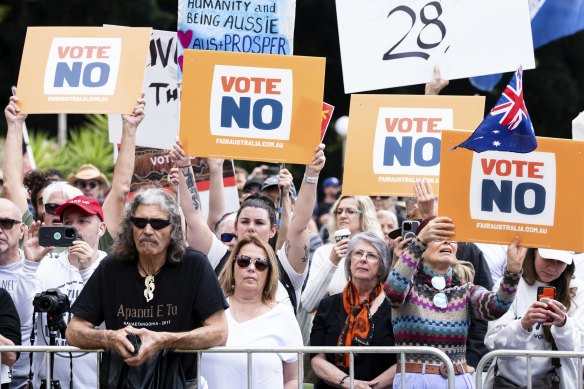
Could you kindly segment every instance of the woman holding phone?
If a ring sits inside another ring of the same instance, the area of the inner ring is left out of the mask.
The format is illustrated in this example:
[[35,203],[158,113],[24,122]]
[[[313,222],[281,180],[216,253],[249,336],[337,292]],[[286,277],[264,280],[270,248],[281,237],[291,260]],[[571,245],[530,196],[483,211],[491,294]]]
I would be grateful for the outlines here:
[[[485,344],[490,350],[501,349],[580,351],[583,346],[582,338],[584,334],[584,283],[573,277],[575,269],[572,252],[548,249],[529,249],[524,260],[522,277],[518,285],[516,297],[507,313],[497,320],[489,323],[489,329],[485,338]],[[558,358],[533,358],[531,362],[532,388],[577,388],[577,371],[577,359]],[[485,388],[518,388],[527,386],[527,374],[517,374],[528,371],[526,357],[499,358],[491,367],[485,383]]]

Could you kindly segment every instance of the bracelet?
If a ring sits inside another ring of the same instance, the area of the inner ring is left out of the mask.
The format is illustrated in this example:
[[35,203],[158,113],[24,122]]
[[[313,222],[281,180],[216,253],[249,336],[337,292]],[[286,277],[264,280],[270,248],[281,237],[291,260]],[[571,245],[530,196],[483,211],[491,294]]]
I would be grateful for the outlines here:
[[309,183],[313,184],[317,184],[318,182],[319,177],[318,176],[314,177],[308,176],[305,173],[304,177],[304,180]]
[[177,165],[178,168],[185,168],[192,167],[192,164],[187,164],[189,165],[179,166]]
[[339,384],[339,388],[343,389],[342,388],[343,384],[346,379],[349,378],[349,375],[344,376],[340,381]]

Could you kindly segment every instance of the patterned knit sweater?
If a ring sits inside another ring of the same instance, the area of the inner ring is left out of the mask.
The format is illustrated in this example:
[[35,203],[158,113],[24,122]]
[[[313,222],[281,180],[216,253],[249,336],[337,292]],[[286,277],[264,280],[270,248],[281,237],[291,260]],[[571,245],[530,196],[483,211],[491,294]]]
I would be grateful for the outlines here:
[[[451,268],[445,276],[446,286],[442,292],[447,295],[448,304],[446,308],[440,308],[434,305],[433,298],[439,291],[432,286],[431,280],[436,274],[420,259],[427,246],[416,238],[409,245],[388,276],[389,291],[387,294],[392,306],[392,320],[396,346],[428,346],[437,348],[446,353],[454,364],[465,363],[466,341],[471,315],[484,320],[494,320],[502,316],[509,308],[515,296],[520,276],[506,271],[497,292],[491,292],[484,288],[470,283],[462,283]],[[441,364],[440,360],[427,354],[405,354],[406,362]]]

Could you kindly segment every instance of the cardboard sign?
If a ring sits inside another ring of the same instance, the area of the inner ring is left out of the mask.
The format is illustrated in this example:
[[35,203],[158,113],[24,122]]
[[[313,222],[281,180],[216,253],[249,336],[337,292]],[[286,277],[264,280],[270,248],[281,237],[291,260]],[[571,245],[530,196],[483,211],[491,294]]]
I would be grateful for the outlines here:
[[258,0],[236,1],[186,0],[178,0],[178,30],[177,34],[180,41],[179,50],[179,79],[182,78],[183,61],[184,49],[206,50],[287,55],[292,55],[296,0]]
[[[142,89],[145,94],[145,116],[136,135],[136,145],[146,147],[165,149],[172,149],[178,134],[178,119],[180,95],[180,86],[177,80],[177,38],[175,32],[153,30],[151,35],[143,85]],[[122,123],[120,115],[108,115],[109,139],[111,143],[121,143]]]
[[22,113],[131,113],[141,92],[148,44],[151,28],[60,27],[28,27],[18,81],[18,93]]
[[395,195],[410,196],[414,195],[414,183],[423,178],[432,184],[433,190],[437,195],[439,188],[441,130],[454,128],[474,130],[483,118],[485,98],[478,96],[421,96],[389,95],[351,95],[351,101],[349,126],[346,143],[345,164],[343,179],[343,195]]
[[307,164],[311,161],[320,136],[325,58],[187,50],[185,54],[182,103],[181,104],[180,136],[186,152],[190,155],[230,159]]
[[[149,187],[153,185],[159,185],[171,193],[175,191],[168,180],[168,174],[173,165],[169,157],[167,152],[158,149],[137,147],[136,153],[134,173],[132,177],[129,197],[132,198],[135,192],[144,187]],[[199,193],[201,201],[201,211],[204,219],[206,219],[209,211],[209,199],[210,177],[206,159],[200,158],[192,158],[191,162],[195,176],[196,183]],[[239,197],[236,184],[233,161],[229,160],[225,160],[223,165],[224,197],[225,212],[232,212],[239,210]]]
[[455,240],[485,243],[510,244],[517,234],[522,246],[580,251],[584,251],[584,203],[580,200],[584,189],[584,182],[573,174],[584,170],[584,143],[578,141],[538,137],[538,147],[534,152],[522,154],[518,153],[490,151],[477,153],[462,148],[450,149],[466,139],[468,133],[443,130],[439,214],[451,217],[456,225]]
[[[439,65],[443,79],[454,79],[516,70],[521,64],[525,70],[535,68],[529,9],[527,1],[489,0],[471,0],[467,1],[451,0],[436,1],[430,0],[374,0],[363,2],[352,0],[336,0],[337,13],[344,84],[346,93],[425,83],[432,81],[434,65]],[[493,28],[493,26],[506,26],[503,28]]]
[[334,110],[334,106],[331,105],[323,101],[322,106],[322,114],[321,119],[322,117],[321,130],[321,137],[320,135],[321,143],[323,140],[333,115]]

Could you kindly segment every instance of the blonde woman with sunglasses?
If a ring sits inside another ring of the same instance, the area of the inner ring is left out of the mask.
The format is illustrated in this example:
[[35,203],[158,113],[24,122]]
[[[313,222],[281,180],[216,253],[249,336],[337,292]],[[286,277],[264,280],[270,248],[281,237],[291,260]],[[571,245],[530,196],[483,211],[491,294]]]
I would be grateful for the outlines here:
[[[239,239],[219,277],[221,286],[230,306],[226,311],[228,331],[227,347],[286,347],[299,348],[303,345],[300,331],[291,307],[286,304],[278,303],[275,298],[278,285],[279,271],[276,256],[270,245],[252,234]],[[297,353],[261,353],[253,355],[252,388],[298,388],[297,364]],[[224,353],[205,354],[202,360],[202,373],[211,388],[247,389],[247,354]]]

